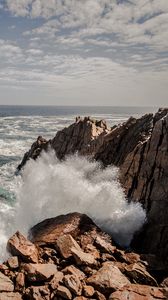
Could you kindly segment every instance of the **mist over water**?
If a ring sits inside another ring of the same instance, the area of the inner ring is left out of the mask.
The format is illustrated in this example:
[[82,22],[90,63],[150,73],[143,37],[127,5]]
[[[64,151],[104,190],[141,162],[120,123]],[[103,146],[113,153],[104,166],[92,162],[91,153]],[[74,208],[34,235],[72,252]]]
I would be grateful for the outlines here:
[[141,227],[145,220],[145,213],[139,203],[128,203],[126,199],[122,188],[118,180],[119,170],[115,167],[110,167],[102,169],[100,163],[75,155],[67,157],[65,161],[61,162],[56,158],[54,153],[52,152],[47,154],[43,153],[41,157],[35,161],[29,161],[23,171],[23,175],[17,178],[16,203],[13,208],[8,209],[1,220],[1,228],[0,232],[2,237],[1,242],[1,251],[3,259],[5,255],[5,245],[7,238],[17,230],[27,235],[29,229],[37,223],[47,218],[53,217],[75,211],[85,213],[89,216],[103,229],[112,235],[117,242],[124,246],[128,246],[135,232]]

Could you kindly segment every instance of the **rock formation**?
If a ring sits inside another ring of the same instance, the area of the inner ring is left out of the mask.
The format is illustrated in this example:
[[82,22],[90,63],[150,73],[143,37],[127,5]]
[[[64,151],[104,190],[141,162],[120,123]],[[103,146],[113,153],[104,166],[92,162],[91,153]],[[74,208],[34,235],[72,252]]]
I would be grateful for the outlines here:
[[132,117],[126,122],[109,129],[105,121],[95,121],[88,117],[83,119],[79,117],[75,123],[57,133],[53,140],[47,141],[40,138],[40,146],[39,143],[39,138],[32,146],[31,150],[27,153],[19,167],[20,170],[29,158],[36,159],[41,151],[50,147],[54,150],[59,159],[63,159],[65,155],[77,152],[82,155],[90,155],[95,159],[101,161],[104,166],[114,164],[120,168],[120,180],[124,188],[129,201],[141,202],[147,213],[147,222],[141,234],[136,237],[133,244],[140,252],[157,254],[166,259],[168,252],[168,244],[167,240],[168,232],[168,136],[168,109],[161,109],[154,115],[148,114],[138,119]]
[[[92,299],[103,300],[107,299],[112,300],[154,300],[168,299],[168,289],[166,283],[166,278],[157,278],[151,270],[151,265],[142,256],[132,252],[125,252],[117,247],[110,236],[100,230],[88,216],[76,213],[61,216],[43,221],[32,228],[30,233],[31,241],[27,240],[21,233],[17,232],[8,240],[8,248],[12,256],[7,261],[0,265],[0,299],[4,300],[8,299],[15,300],[41,300],[74,299],[79,300]],[[153,272],[156,266],[153,263]]]

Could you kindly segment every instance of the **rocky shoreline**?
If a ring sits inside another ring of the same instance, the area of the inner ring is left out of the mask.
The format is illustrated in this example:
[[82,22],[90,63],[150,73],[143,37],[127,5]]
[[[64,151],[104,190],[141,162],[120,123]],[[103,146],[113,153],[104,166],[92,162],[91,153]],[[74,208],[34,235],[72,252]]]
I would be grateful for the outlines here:
[[4,300],[9,299],[16,300],[27,299],[38,300],[42,299],[46,300],[69,299],[82,300],[89,299],[106,300],[143,300],[168,299],[168,280],[154,276],[159,268],[163,267],[164,263],[160,261],[153,255],[140,255],[130,251],[125,251],[118,247],[109,235],[103,232],[90,218],[85,215],[77,213],[72,213],[43,221],[32,228],[30,232],[31,241],[24,237],[20,232],[16,232],[8,241],[7,247],[12,256],[0,266],[0,299]]
[[54,150],[57,157],[61,160],[67,155],[76,153],[90,157],[101,162],[103,168],[109,165],[114,165],[120,168],[120,180],[129,201],[140,202],[147,213],[147,222],[140,232],[136,234],[131,246],[133,250],[125,250],[118,246],[109,235],[101,230],[88,216],[77,213],[68,214],[45,220],[32,228],[28,239],[17,231],[8,241],[7,248],[11,256],[7,261],[0,265],[0,300],[13,299],[13,300],[26,299],[38,300],[43,299],[70,299],[83,300],[87,299],[110,300],[139,300],[168,299],[168,244],[167,240],[168,234],[168,208],[167,204],[168,198],[168,108],[158,110],[155,115],[148,114],[138,119],[132,117],[126,122],[110,128],[104,120],[97,121],[87,117],[83,118],[77,117],[75,123],[57,133],[53,139],[48,141],[40,136],[33,144],[30,150],[25,154],[21,163],[18,167],[18,172],[22,169],[29,159],[37,159],[42,151]]

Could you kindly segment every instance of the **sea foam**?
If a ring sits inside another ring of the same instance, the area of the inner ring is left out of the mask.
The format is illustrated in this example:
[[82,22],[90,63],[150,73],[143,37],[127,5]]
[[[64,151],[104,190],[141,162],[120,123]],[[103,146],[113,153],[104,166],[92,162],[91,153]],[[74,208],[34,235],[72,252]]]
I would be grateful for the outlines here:
[[3,238],[1,242],[1,259],[5,257],[6,253],[5,248],[5,243],[8,237],[19,229],[22,233],[27,234],[29,229],[34,225],[44,219],[72,212],[79,212],[84,213],[91,217],[102,229],[111,234],[114,239],[123,246],[129,246],[134,233],[142,226],[145,221],[146,215],[144,211],[139,203],[128,203],[123,190],[118,180],[119,172],[118,168],[111,166],[103,169],[98,162],[92,161],[88,158],[82,157],[75,155],[67,157],[64,161],[60,161],[56,158],[54,152],[43,153],[41,157],[35,161],[30,160],[25,167],[22,174],[17,180],[16,198],[17,200],[14,207],[8,210],[4,218],[1,222],[1,226],[0,231]]

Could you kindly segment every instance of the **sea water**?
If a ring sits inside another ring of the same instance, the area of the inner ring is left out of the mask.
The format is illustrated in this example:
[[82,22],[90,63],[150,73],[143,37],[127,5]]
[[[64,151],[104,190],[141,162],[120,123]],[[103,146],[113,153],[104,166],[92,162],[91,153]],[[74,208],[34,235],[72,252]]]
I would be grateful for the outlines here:
[[119,171],[116,167],[111,166],[103,171],[98,163],[76,155],[68,157],[64,162],[59,162],[53,153],[44,154],[36,161],[29,161],[21,175],[17,176],[15,174],[16,169],[24,154],[40,134],[46,139],[53,138],[58,130],[60,130],[74,122],[76,116],[91,116],[97,119],[106,119],[110,126],[126,121],[131,115],[137,117],[145,113],[154,111],[155,109],[148,108],[124,107],[60,107],[14,106],[0,106],[0,260],[7,258],[6,247],[7,239],[18,229],[26,235],[31,226],[46,218],[54,217],[60,214],[76,211],[87,214],[103,229],[112,234],[113,238],[122,245],[128,246],[135,232],[141,227],[145,220],[145,213],[139,204],[128,204],[124,192],[119,183],[118,178]]

